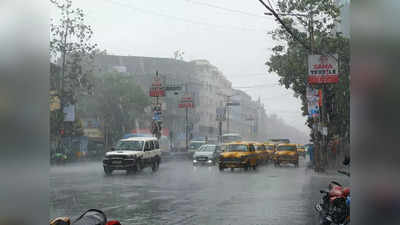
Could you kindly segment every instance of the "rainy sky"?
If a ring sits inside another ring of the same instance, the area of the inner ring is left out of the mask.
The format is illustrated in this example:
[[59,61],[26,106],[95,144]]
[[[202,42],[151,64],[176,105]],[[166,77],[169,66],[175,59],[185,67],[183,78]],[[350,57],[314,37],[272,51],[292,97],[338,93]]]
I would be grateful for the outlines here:
[[[73,0],[73,5],[83,9],[87,15],[87,23],[93,26],[94,34],[93,40],[98,44],[100,49],[106,49],[109,54],[156,57],[173,57],[173,51],[180,50],[184,52],[184,60],[206,59],[212,64],[218,67],[223,74],[231,81],[233,86],[245,91],[255,100],[260,97],[268,114],[276,114],[287,123],[304,132],[310,132],[305,124],[306,118],[301,115],[301,101],[293,97],[293,92],[278,85],[278,77],[273,74],[269,74],[265,62],[271,54],[271,48],[276,44],[268,33],[277,27],[277,24],[271,16],[264,16],[265,8],[256,0],[134,0]],[[51,18],[57,14],[53,8]]]

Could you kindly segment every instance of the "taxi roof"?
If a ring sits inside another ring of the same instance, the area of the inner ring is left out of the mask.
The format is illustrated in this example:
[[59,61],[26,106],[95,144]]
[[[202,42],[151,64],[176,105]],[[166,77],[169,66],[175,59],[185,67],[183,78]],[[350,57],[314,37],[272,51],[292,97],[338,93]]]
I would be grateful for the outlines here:
[[246,141],[235,141],[233,142],[225,143],[226,145],[237,144],[246,144],[246,145],[250,144],[254,144],[254,142]]
[[285,143],[280,143],[282,144],[278,144],[278,146],[293,146],[297,147],[297,145],[292,143],[287,143],[289,144]]

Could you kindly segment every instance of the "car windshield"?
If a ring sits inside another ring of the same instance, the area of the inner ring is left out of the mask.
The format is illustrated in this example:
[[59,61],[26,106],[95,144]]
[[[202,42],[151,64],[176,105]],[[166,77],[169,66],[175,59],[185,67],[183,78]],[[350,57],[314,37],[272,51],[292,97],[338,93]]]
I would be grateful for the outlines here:
[[189,148],[192,149],[199,149],[202,145],[206,144],[203,142],[192,142],[191,144],[190,142]]
[[204,145],[200,147],[199,151],[204,152],[214,152],[216,147],[217,146],[211,145]]
[[296,147],[299,149],[304,149],[306,147],[302,145],[300,145]]
[[284,146],[278,146],[277,151],[296,151],[296,147],[294,146],[286,145],[282,145]]
[[256,151],[260,151],[265,150],[265,146],[263,145],[255,145],[255,149]]
[[247,152],[248,150],[248,146],[243,144],[231,144],[233,145],[228,145],[227,150],[229,152]]
[[119,141],[115,147],[116,150],[130,150],[141,151],[143,147],[143,141]]

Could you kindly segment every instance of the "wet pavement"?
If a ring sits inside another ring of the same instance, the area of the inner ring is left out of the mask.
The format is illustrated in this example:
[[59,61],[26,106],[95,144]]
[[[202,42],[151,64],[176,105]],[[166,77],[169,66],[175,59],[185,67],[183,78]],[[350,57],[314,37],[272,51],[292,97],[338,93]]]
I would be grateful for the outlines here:
[[86,210],[92,208],[102,209],[110,219],[119,219],[123,225],[138,224],[239,224],[248,225],[255,224],[278,225],[315,224],[313,204],[319,197],[318,189],[326,187],[328,179],[321,175],[319,179],[312,171],[306,168],[306,161],[302,160],[299,168],[289,165],[276,168],[272,165],[263,166],[254,171],[233,171],[227,170],[221,173],[216,167],[208,168],[193,168],[191,161],[173,161],[162,163],[158,172],[154,173],[148,168],[141,172],[131,175],[127,175],[123,172],[114,172],[112,176],[105,176],[103,171],[101,162],[90,162],[52,167],[50,177],[50,214],[51,218],[58,216],[70,216],[77,215]]

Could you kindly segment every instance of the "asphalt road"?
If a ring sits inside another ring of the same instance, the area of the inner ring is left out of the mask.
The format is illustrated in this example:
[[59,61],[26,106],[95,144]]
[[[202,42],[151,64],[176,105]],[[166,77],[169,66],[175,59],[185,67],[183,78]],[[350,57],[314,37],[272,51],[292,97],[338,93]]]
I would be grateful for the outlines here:
[[318,189],[327,184],[328,179],[322,176],[318,179],[312,171],[306,168],[306,162],[301,158],[300,167],[296,168],[290,165],[276,168],[272,165],[263,166],[254,171],[228,171],[220,172],[216,167],[208,168],[193,168],[190,161],[173,161],[162,163],[158,172],[154,173],[148,168],[137,174],[127,175],[123,172],[114,172],[112,176],[105,176],[103,171],[101,162],[91,162],[52,167],[50,178],[50,217],[77,215],[89,208],[96,208],[104,210],[110,219],[119,219],[123,225],[138,224],[233,224],[248,225],[255,224],[278,225],[315,224],[313,205],[319,197]]

